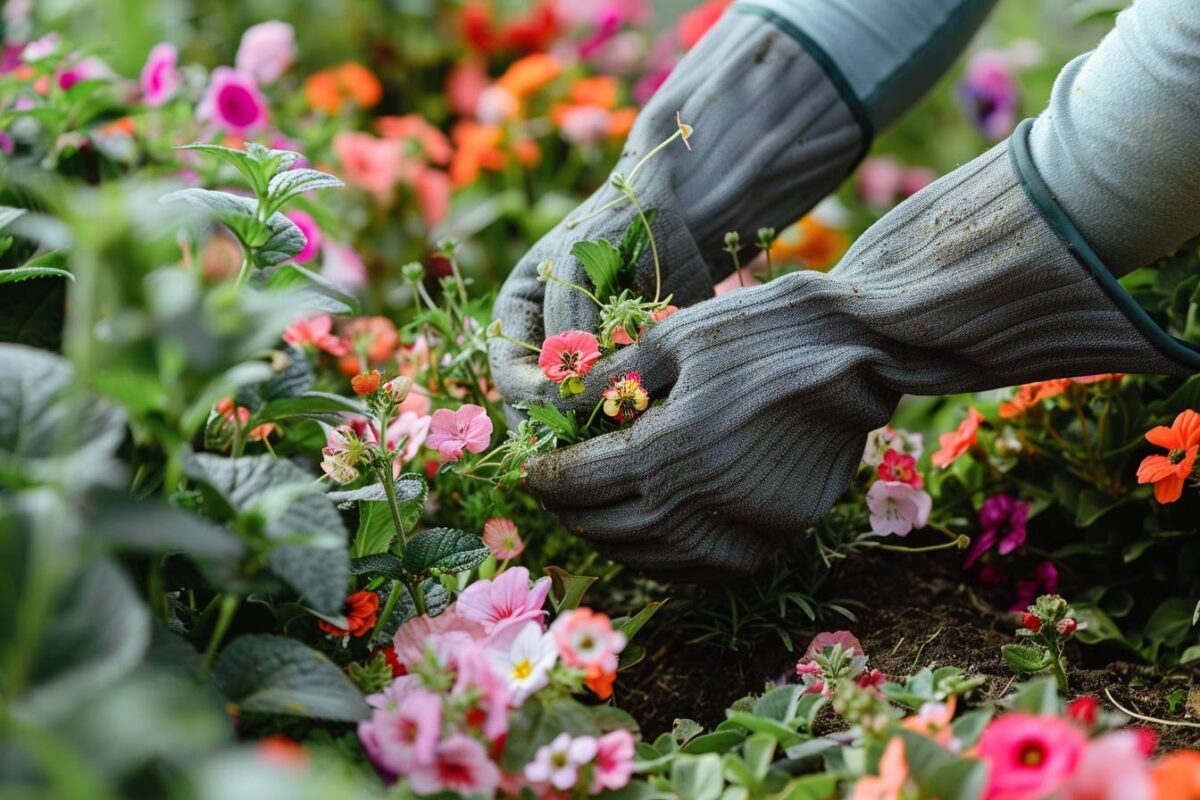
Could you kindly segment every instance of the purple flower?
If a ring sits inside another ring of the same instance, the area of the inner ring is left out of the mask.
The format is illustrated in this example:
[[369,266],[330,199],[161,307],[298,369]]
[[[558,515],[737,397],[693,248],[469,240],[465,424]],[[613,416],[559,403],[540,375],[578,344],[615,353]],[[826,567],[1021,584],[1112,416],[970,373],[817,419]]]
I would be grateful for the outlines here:
[[987,498],[981,506],[978,515],[982,531],[976,539],[967,556],[964,567],[970,567],[986,552],[998,543],[997,552],[1001,555],[1007,555],[1022,545],[1026,539],[1026,525],[1028,514],[1032,504],[1007,493],[1000,493]]
[[915,528],[919,529],[926,525],[933,501],[929,494],[904,482],[880,480],[871,485],[866,496],[872,532],[880,536],[892,535],[905,536]]
[[143,101],[146,106],[155,107],[160,106],[173,97],[178,90],[181,81],[178,69],[178,53],[174,45],[164,42],[156,45],[150,52],[140,74],[140,85]]
[[197,116],[202,120],[209,121],[234,133],[243,134],[252,132],[265,126],[267,122],[267,104],[255,83],[248,77],[228,67],[218,67],[212,73],[209,84],[197,108]]
[[1015,125],[1018,101],[1018,86],[1009,58],[996,51],[985,50],[976,54],[968,64],[961,89],[963,98],[968,110],[985,135],[995,141],[1006,137]]
[[12,137],[8,134],[4,132],[0,132],[0,152],[7,156],[11,156],[15,148],[15,143]]

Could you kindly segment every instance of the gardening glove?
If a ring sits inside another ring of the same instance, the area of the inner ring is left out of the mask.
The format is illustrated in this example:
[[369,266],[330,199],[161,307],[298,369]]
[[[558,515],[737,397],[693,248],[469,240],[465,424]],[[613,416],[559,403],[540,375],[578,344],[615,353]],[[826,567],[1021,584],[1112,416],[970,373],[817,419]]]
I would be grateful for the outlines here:
[[[653,229],[662,281],[660,297],[672,296],[674,305],[689,306],[711,297],[713,284],[732,270],[732,259],[722,251],[726,232],[735,231],[749,244],[760,226],[782,227],[795,221],[841,183],[865,153],[874,131],[887,126],[940,76],[968,41],[996,0],[764,0],[736,3],[678,65],[639,116],[614,172],[628,177],[642,158],[677,129],[676,116],[696,128],[686,148],[678,139],[639,168],[631,181],[642,209],[656,211]],[[594,213],[621,195],[608,183],[536,245],[515,268],[497,298],[495,313],[508,337],[539,346],[546,336],[566,330],[598,330],[597,306],[585,295],[556,283],[539,283],[536,269],[545,259],[553,262],[555,274],[566,281],[590,287],[581,265],[570,252],[575,242],[605,238],[616,244],[638,215],[627,200],[602,213]],[[557,393],[537,367],[537,354],[506,341],[494,338],[490,347],[492,372],[507,402],[556,399]],[[634,291],[648,300],[656,296],[655,254],[646,251],[639,262]]]
[[[939,180],[894,209],[861,237],[831,273],[799,272],[758,287],[732,292],[675,314],[593,369],[585,381],[587,392],[573,401],[580,412],[588,410],[612,378],[636,370],[651,398],[661,400],[628,428],[530,460],[527,483],[571,530],[596,540],[602,551],[618,561],[683,578],[756,568],[783,536],[801,532],[834,503],[858,467],[867,433],[888,421],[902,393],[946,395],[1059,377],[1110,372],[1181,374],[1200,368],[1200,351],[1165,334],[1127,295],[1067,209],[1085,209],[1088,230],[1107,231],[1103,251],[1147,261],[1200,234],[1200,108],[1193,99],[1200,84],[1200,28],[1190,0],[1139,0],[1091,58],[1107,70],[1101,75],[1077,61],[1061,75],[1049,114],[1021,125],[1008,141]],[[1085,131],[1105,131],[1103,146],[1081,146],[1062,157],[1099,159],[1071,167],[1043,168],[1060,150],[1032,148],[1038,142],[1071,142]],[[1097,200],[1087,195],[1098,185],[1121,189],[1119,200]],[[1131,173],[1144,168],[1163,181],[1146,184]],[[1139,112],[1125,108],[1136,96]]]

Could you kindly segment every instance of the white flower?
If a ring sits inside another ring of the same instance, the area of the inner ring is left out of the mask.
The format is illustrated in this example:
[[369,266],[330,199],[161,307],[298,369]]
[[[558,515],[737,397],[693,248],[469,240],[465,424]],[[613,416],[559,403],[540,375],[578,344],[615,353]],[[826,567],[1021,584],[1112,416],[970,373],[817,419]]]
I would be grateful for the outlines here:
[[569,733],[561,733],[549,744],[545,745],[538,750],[533,761],[529,762],[524,769],[525,778],[534,783],[547,784],[561,791],[565,791],[573,787],[577,781],[579,768],[589,763],[595,758],[597,751],[597,740],[590,736],[571,737]]
[[535,622],[527,622],[511,639],[502,636],[500,640],[493,643],[489,656],[494,670],[505,678],[509,690],[511,703],[516,707],[532,694],[547,685],[549,671],[556,661],[558,654],[553,635],[543,632],[541,625]]

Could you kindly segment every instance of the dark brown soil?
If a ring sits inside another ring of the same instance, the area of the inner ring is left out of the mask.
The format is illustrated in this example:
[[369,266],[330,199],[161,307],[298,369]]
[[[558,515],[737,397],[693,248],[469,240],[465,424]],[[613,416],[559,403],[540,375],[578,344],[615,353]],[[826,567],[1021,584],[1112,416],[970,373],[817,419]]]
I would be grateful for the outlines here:
[[[866,557],[847,566],[828,589],[832,595],[861,601],[857,623],[830,620],[830,628],[848,628],[861,640],[873,666],[890,675],[908,675],[922,667],[956,666],[987,679],[970,700],[974,704],[1003,697],[1016,681],[999,654],[1002,645],[1015,641],[1013,615],[996,610],[963,581],[955,559]],[[690,608],[686,602],[668,606],[638,635],[638,642],[647,648],[646,659],[620,674],[617,702],[639,721],[647,738],[669,730],[676,717],[687,716],[710,728],[721,721],[726,707],[741,696],[762,691],[766,682],[791,674],[798,654],[788,652],[776,636],[767,636],[750,650],[735,652],[709,644],[688,644],[694,633],[683,624]],[[1072,644],[1069,649],[1071,695],[1095,694],[1105,707],[1113,708],[1107,692],[1126,709],[1148,717],[1196,723],[1200,717],[1180,703],[1172,715],[1167,698],[1174,689],[1200,686],[1200,670],[1162,676],[1146,665],[1122,661],[1120,653]],[[1156,730],[1161,750],[1200,746],[1200,729],[1135,720]],[[792,634],[801,650],[812,632],[801,618]]]

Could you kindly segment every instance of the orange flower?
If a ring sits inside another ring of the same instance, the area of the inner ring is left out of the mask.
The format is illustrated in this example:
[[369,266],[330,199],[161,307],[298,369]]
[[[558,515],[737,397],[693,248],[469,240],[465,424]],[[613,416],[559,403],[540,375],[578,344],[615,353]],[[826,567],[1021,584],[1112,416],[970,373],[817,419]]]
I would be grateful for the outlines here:
[[939,449],[931,458],[933,464],[942,468],[946,467],[964,453],[976,442],[979,425],[984,421],[984,416],[974,408],[970,408],[967,417],[955,431],[943,434],[939,438]]
[[1072,382],[1068,379],[1055,379],[1025,384],[1019,387],[1012,400],[1001,403],[999,410],[999,416],[1007,420],[1021,415],[1030,409],[1037,406],[1044,400],[1052,398],[1062,394]]
[[452,150],[449,140],[442,131],[417,114],[409,114],[402,116],[386,116],[376,119],[376,128],[379,134],[386,139],[400,139],[412,141],[416,143],[425,159],[434,164],[445,165],[450,161]]
[[267,439],[275,431],[276,427],[274,423],[267,422],[257,425],[248,432],[247,436],[250,441],[259,441]]
[[399,337],[393,323],[385,317],[361,317],[353,320],[344,329],[343,336],[350,341],[352,353],[339,360],[339,366],[343,373],[350,377],[367,370],[360,362],[359,351],[365,349],[368,363],[381,363],[391,359],[399,345]]
[[845,251],[848,245],[848,238],[842,230],[826,224],[811,214],[806,216],[776,239],[771,248],[771,255],[774,260],[798,262],[811,269],[824,270],[834,265]]
[[471,184],[477,180],[482,169],[497,171],[503,169],[505,162],[505,154],[500,148],[502,133],[500,128],[468,120],[464,120],[455,124],[451,131],[451,137],[455,147],[449,170],[452,185],[459,186]]
[[593,77],[581,78],[573,83],[569,91],[569,98],[571,103],[579,105],[590,105],[612,110],[616,106],[618,93],[618,84],[616,78],[609,76],[597,76]]
[[309,758],[304,747],[294,740],[281,734],[275,734],[259,740],[256,746],[256,757],[262,762],[274,765],[295,768],[303,768],[308,766]]
[[609,136],[616,139],[623,139],[629,135],[638,114],[638,109],[631,107],[623,107],[613,111],[610,119],[608,133]]
[[616,676],[616,672],[612,670],[607,670],[595,665],[586,668],[585,685],[602,700],[606,700],[611,697]]
[[1150,443],[1168,450],[1168,455],[1148,455],[1138,467],[1137,476],[1138,484],[1155,483],[1155,498],[1161,503],[1172,503],[1181,497],[1184,484],[1194,468],[1200,443],[1200,414],[1190,409],[1180,413],[1170,427],[1158,426],[1149,431],[1145,437]]
[[908,775],[903,739],[894,736],[889,742],[880,761],[878,776],[867,776],[859,779],[855,785],[850,800],[899,800]]
[[351,101],[359,107],[365,109],[374,107],[382,100],[383,89],[379,79],[366,66],[353,62],[346,62],[313,74],[305,81],[304,88],[306,97],[313,108],[324,111],[332,115],[339,113],[347,102]]
[[346,615],[348,630],[342,629],[324,620],[318,620],[318,627],[323,631],[337,637],[349,635],[359,638],[370,632],[376,624],[379,607],[379,596],[373,592],[367,591],[361,591],[348,596],[345,601],[348,608]]
[[1176,752],[1166,756],[1157,762],[1151,770],[1151,777],[1154,787],[1154,796],[1156,800],[1192,800],[1200,796],[1200,752],[1189,750]]
[[562,74],[562,65],[554,56],[544,53],[534,53],[516,60],[496,82],[496,86],[506,91],[516,99],[521,100],[551,83]]
[[367,395],[372,394],[378,390],[381,384],[381,373],[377,370],[372,370],[369,372],[365,372],[355,375],[351,380],[351,387],[355,394],[360,395]]

